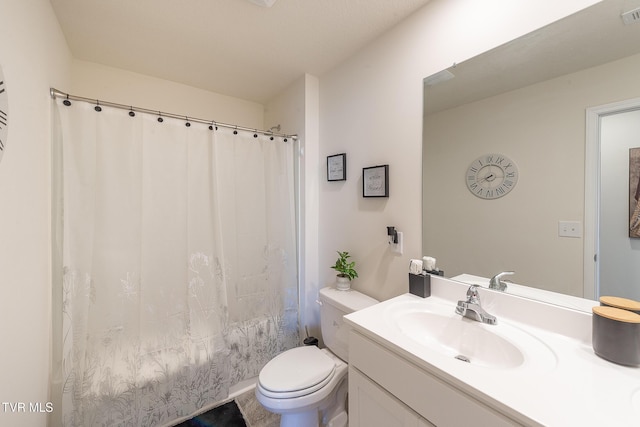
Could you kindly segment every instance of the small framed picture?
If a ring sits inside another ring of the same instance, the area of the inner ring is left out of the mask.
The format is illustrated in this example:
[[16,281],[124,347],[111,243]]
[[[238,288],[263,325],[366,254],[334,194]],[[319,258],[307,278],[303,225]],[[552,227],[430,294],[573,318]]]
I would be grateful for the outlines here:
[[363,197],[389,197],[389,176],[388,178],[389,165],[380,165],[371,167],[363,168]]
[[342,181],[346,180],[346,153],[342,153],[327,157],[327,181]]

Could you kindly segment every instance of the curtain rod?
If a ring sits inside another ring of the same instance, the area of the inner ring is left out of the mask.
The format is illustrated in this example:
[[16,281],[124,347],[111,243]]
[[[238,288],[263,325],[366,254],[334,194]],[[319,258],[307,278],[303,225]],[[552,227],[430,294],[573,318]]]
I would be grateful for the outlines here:
[[[240,130],[263,134],[269,136],[277,136],[297,140],[298,136],[294,134],[292,135],[273,132],[270,130],[262,130],[241,126],[218,122],[212,120],[208,120],[154,110],[110,102],[78,96],[68,94],[54,88],[50,88],[50,94],[52,98],[65,98],[66,100],[81,101],[130,111],[146,113],[156,115],[160,117],[165,117],[179,119],[189,122],[193,122],[234,129],[235,130]],[[276,127],[279,129],[279,125]]]

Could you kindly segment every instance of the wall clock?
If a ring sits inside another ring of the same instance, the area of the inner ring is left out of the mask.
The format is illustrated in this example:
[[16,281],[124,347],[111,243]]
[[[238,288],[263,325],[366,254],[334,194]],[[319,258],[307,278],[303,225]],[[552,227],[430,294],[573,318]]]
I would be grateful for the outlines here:
[[2,67],[0,65],[0,162],[3,156],[7,141],[8,127],[8,101],[6,87],[6,82],[2,71]]
[[515,187],[518,179],[518,169],[515,163],[505,155],[493,153],[481,156],[471,163],[466,172],[466,183],[469,191],[479,198],[486,199],[496,199],[506,195]]

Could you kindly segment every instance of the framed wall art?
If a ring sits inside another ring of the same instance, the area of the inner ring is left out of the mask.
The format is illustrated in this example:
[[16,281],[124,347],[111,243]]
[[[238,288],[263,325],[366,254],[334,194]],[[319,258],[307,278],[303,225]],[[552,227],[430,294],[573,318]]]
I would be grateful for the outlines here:
[[362,179],[363,177],[363,197],[389,197],[389,165],[380,165],[371,167],[363,168]]
[[327,181],[342,181],[346,180],[346,153],[339,154],[333,155],[327,157]]
[[640,238],[640,148],[630,148],[629,151],[629,238]]

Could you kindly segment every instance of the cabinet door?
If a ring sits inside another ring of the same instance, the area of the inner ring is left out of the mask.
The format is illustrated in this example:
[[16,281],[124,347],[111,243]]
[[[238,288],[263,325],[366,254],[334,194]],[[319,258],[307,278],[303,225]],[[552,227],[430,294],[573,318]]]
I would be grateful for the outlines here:
[[349,427],[356,427],[427,427],[432,425],[397,399],[368,378],[355,368],[349,367]]

